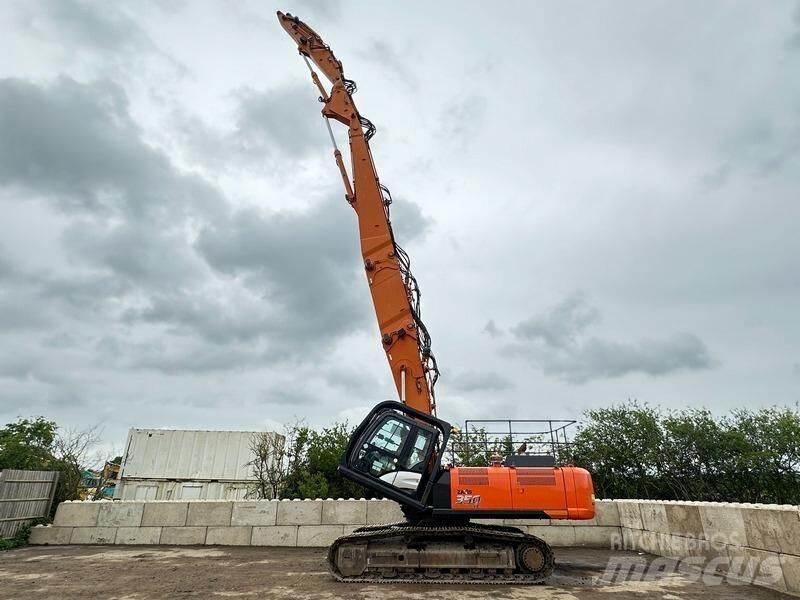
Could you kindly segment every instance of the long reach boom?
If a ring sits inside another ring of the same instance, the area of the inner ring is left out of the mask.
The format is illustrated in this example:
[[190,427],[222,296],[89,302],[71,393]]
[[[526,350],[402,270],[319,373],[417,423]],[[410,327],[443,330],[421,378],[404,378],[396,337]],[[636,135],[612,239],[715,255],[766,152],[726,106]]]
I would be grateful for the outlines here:
[[[381,335],[381,340],[401,402],[426,414],[435,414],[434,385],[438,376],[438,369],[430,348],[430,337],[420,317],[419,288],[410,270],[410,260],[406,253],[396,242],[391,225],[389,209],[392,199],[388,189],[380,183],[368,142],[375,133],[375,126],[359,113],[353,100],[357,84],[345,77],[343,67],[330,48],[310,27],[295,17],[278,11],[277,15],[282,26],[294,40],[310,71],[312,79],[320,93],[320,100],[324,105],[322,111],[334,148],[334,156],[344,184],[346,200],[357,213],[362,256]],[[348,127],[352,180],[348,173],[332,132],[330,118]],[[332,87],[327,91],[312,65],[321,71]]]

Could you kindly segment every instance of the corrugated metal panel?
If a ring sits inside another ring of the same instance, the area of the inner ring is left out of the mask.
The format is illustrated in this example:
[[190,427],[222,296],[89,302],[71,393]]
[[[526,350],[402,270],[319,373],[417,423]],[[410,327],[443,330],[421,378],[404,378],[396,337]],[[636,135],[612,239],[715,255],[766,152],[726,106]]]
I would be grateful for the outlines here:
[[246,481],[255,479],[248,464],[253,457],[249,447],[252,439],[259,432],[231,431],[211,431],[131,429],[122,468],[121,478]]
[[240,500],[248,498],[255,493],[254,485],[250,483],[238,482],[181,481],[146,480],[128,479],[118,484],[119,493],[118,498],[124,501],[139,500],[193,500],[197,499],[210,500]]

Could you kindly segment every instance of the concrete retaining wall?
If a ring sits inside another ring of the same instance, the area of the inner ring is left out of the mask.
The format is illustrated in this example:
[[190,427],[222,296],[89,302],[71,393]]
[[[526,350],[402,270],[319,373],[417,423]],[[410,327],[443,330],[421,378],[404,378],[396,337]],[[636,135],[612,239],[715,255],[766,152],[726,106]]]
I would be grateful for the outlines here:
[[[679,560],[685,565],[712,575],[747,581],[800,596],[800,510],[795,506],[619,500],[597,502],[597,516],[589,521],[534,520],[525,519],[481,521],[512,525],[544,539],[553,546],[579,546],[635,550]],[[397,503],[385,500],[327,500],[293,501],[181,501],[67,502],[59,505],[53,526],[33,528],[31,544],[114,544],[231,545],[325,547],[338,537],[364,525],[395,522],[404,519]]]
[[679,560],[681,564],[703,572],[709,576],[749,582],[800,597],[800,509],[796,506],[719,503],[616,500],[620,519],[623,549],[631,549]]
[[[338,537],[364,525],[396,522],[404,519],[399,506],[390,500],[344,499],[293,501],[155,501],[65,502],[59,506],[52,526],[33,528],[31,544],[112,544],[243,545],[325,547]],[[509,524],[544,538],[553,546],[575,546],[611,547],[622,545],[622,539],[618,511],[614,503],[600,501],[595,520],[579,522],[540,520],[488,520],[483,522]]]

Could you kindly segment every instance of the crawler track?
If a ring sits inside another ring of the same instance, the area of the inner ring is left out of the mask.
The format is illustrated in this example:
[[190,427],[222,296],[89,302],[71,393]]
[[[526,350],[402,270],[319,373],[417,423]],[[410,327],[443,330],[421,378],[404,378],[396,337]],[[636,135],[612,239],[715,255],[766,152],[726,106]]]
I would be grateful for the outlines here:
[[330,572],[338,581],[360,583],[504,584],[525,585],[541,583],[553,572],[554,558],[550,547],[540,538],[526,534],[517,528],[474,524],[440,525],[401,522],[390,524],[363,527],[334,541],[328,552],[328,564]]

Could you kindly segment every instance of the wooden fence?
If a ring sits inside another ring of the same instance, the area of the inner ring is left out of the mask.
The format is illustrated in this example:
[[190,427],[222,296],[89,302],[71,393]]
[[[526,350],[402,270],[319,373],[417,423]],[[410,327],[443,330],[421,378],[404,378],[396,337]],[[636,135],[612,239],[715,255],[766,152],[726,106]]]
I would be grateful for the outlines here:
[[27,522],[40,517],[48,517],[50,511],[59,477],[59,471],[31,471],[6,469],[0,473],[0,538],[9,538],[14,536],[19,528]]

